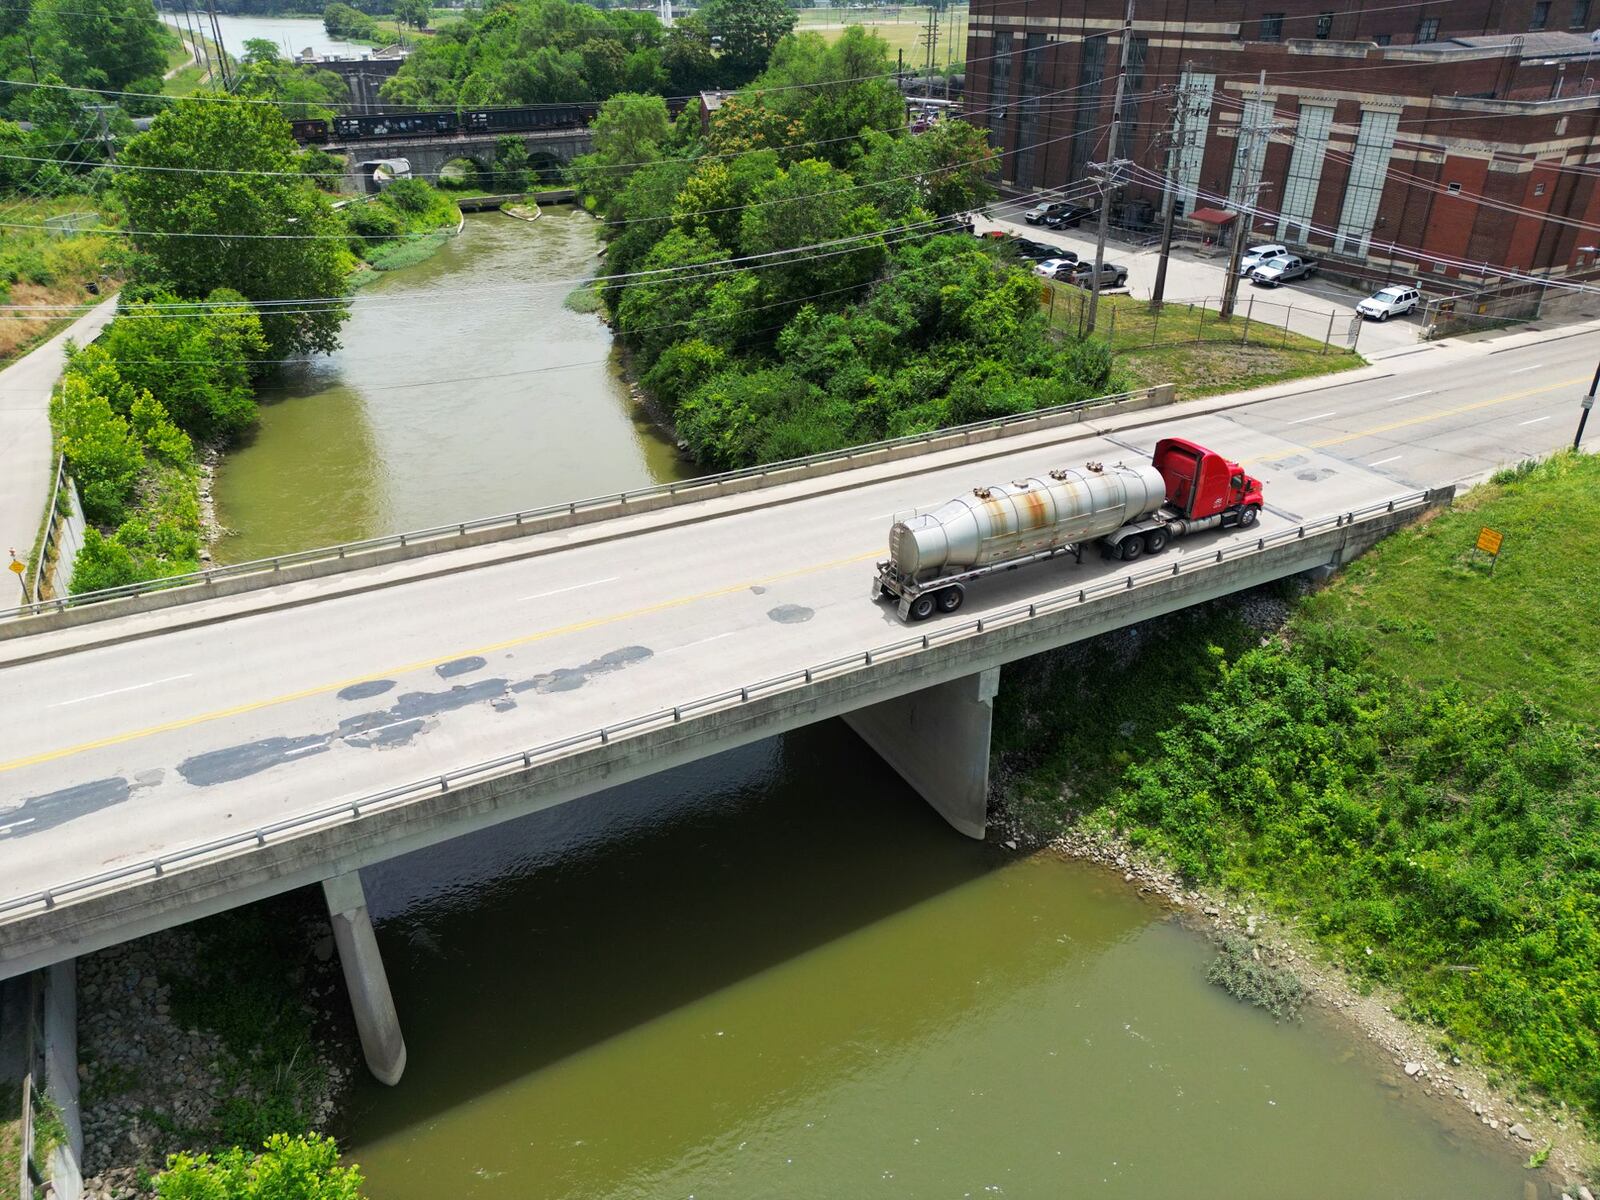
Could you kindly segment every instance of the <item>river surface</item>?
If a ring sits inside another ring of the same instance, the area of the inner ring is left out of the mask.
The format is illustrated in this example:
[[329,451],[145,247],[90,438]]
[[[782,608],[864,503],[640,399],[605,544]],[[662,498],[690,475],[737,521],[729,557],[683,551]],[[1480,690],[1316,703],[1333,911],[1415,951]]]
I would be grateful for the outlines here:
[[463,234],[421,265],[385,274],[357,292],[340,351],[296,366],[262,394],[261,421],[252,442],[226,456],[216,482],[218,518],[232,532],[214,547],[219,561],[237,562],[292,550],[519,510],[680,477],[686,468],[675,449],[635,406],[623,381],[609,331],[596,317],[570,311],[561,303],[576,281],[595,273],[598,236],[594,219],[569,207],[554,207],[530,224],[495,212],[468,216]]
[[[406,1078],[391,1090],[359,1077],[345,1145],[382,1200],[612,1198],[1189,1196],[1521,1200],[1524,1174],[1504,1150],[1420,1102],[1365,1042],[1317,1015],[1283,1026],[1204,982],[1209,946],[1111,875],[1044,854],[1022,856],[957,836],[840,722],[831,722],[500,826],[363,871],[408,1046]],[[486,214],[432,261],[388,276],[361,294],[341,352],[303,369],[272,397],[253,445],[227,458],[217,483],[229,558],[249,557],[627,487],[672,476],[683,464],[631,405],[601,323],[560,306],[570,283],[594,269],[595,229],[587,217],[558,209],[532,225]]]
[[[260,38],[271,42],[287,58],[298,57],[307,47],[320,57],[360,58],[371,56],[373,46],[341,40],[329,35],[320,19],[218,14],[216,19],[225,49],[232,55],[242,58],[247,40]],[[188,31],[192,22],[170,12],[162,12],[163,19],[177,28]],[[193,26],[207,37],[211,37],[210,16],[193,18]]]

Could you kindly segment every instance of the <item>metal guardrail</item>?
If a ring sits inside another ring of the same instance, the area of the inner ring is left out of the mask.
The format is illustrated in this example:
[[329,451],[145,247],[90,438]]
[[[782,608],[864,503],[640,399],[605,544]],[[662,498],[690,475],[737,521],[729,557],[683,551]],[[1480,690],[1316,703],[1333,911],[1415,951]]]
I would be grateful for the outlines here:
[[1153,395],[1156,388],[1146,388],[862,445],[665,484],[660,484],[510,513],[344,543],[157,579],[0,610],[0,620],[28,616],[260,573],[275,572],[287,567],[446,538],[459,538],[475,532],[611,506],[622,508],[632,502],[722,487],[727,484],[985,431],[1026,426],[1071,413],[1083,412]]
[[264,847],[271,839],[288,832],[303,832],[450,791],[463,783],[476,783],[556,759],[581,748],[587,749],[769,696],[999,628],[1004,628],[1167,578],[1190,574],[1328,529],[1347,527],[1370,517],[1426,506],[1434,494],[1431,489],[1313,521],[1204,554],[1175,559],[1169,564],[1109,579],[1085,588],[1065,590],[1040,599],[744,685],[579,734],[323,808],[29,894],[0,901],[0,925],[22,909],[51,910],[65,898],[144,875],[156,876],[249,846]]

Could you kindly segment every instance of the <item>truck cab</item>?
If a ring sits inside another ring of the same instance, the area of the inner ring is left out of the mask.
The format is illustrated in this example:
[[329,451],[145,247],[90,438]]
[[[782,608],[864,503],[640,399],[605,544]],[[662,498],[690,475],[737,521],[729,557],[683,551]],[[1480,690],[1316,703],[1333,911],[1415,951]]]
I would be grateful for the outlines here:
[[1262,481],[1251,476],[1237,463],[1188,439],[1164,438],[1157,442],[1152,463],[1167,482],[1167,504],[1187,521],[1236,513],[1236,524],[1253,525],[1263,503]]

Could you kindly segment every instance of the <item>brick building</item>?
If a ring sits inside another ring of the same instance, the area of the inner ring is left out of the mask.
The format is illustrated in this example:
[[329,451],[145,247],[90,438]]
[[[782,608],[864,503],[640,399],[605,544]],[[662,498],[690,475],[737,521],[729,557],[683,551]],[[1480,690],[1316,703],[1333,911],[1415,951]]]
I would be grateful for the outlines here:
[[[1137,0],[1117,155],[1129,161],[1123,213],[1132,224],[1158,214],[1170,174],[1177,213],[1235,208],[1257,193],[1251,234],[1279,238],[1388,272],[1469,283],[1514,274],[1556,275],[1593,268],[1600,239],[1600,34],[1591,35],[1600,0],[1447,0],[1399,5],[1377,0]],[[1086,191],[1091,163],[1104,161],[1121,53],[1124,0],[972,0],[966,83],[967,117],[988,127],[1002,155],[1001,182],[1006,192]]]

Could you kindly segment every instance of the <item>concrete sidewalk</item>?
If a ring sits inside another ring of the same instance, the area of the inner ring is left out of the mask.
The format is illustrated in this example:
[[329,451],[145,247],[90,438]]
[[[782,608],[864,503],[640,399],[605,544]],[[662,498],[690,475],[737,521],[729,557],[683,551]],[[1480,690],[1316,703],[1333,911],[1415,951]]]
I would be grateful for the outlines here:
[[[53,467],[52,438],[48,415],[49,399],[65,363],[65,343],[70,339],[81,345],[92,339],[115,314],[117,299],[113,297],[100,303],[61,333],[0,372],[0,552],[10,550],[25,563],[32,550],[48,501]],[[1,592],[7,604],[15,603],[14,576],[0,585],[13,590]]]

